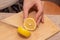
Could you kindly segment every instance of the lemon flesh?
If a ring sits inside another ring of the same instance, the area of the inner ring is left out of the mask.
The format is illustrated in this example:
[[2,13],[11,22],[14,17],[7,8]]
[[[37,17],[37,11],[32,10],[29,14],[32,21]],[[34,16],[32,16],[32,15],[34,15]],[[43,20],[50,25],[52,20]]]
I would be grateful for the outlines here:
[[24,28],[28,30],[35,30],[36,28],[36,23],[34,19],[32,18],[28,18],[24,20]]
[[29,31],[21,27],[18,27],[18,30],[17,30],[19,34],[20,34],[25,37],[29,37],[31,34]]

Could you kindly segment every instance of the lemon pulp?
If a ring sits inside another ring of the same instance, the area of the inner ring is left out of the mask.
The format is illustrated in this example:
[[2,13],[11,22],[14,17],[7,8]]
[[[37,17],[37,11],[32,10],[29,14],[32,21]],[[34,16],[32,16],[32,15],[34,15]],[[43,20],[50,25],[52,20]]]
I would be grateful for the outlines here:
[[28,30],[35,30],[36,28],[36,23],[34,19],[32,18],[28,18],[24,20],[24,28]]

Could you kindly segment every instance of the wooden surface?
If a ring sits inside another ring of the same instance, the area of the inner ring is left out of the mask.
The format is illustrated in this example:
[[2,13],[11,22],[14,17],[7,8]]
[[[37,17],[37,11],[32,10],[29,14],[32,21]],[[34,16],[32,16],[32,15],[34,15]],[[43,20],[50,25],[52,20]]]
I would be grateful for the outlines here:
[[[23,18],[22,12],[17,14],[16,14],[12,16],[5,19],[0,20],[0,21],[4,21],[2,22],[0,22],[0,40],[45,40],[50,37],[56,33],[60,31],[58,27],[57,29],[57,27],[51,20],[50,21],[48,17],[44,16],[44,24],[40,23],[39,27],[34,31],[31,31],[31,36],[28,38],[20,37],[22,36],[18,35],[17,30],[18,29],[14,27],[17,26],[22,25],[23,20],[22,22]],[[33,14],[34,14],[34,13],[33,12]],[[33,16],[33,15],[32,14],[32,16]],[[5,23],[4,24],[4,22],[5,22]],[[14,23],[13,24],[13,22],[14,22]],[[6,25],[6,23],[7,23],[7,24]],[[9,24],[10,24],[10,25],[9,26]],[[13,26],[12,27],[12,25],[13,25]]]
[[48,1],[44,1],[44,12],[45,14],[54,15],[60,15],[60,6],[59,6],[53,2]]

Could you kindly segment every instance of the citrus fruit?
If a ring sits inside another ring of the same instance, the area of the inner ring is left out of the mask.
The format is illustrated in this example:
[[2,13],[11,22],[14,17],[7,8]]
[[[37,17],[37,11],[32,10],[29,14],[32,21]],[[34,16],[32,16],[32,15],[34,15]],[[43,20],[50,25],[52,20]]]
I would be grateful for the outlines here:
[[20,28],[19,26],[17,30],[18,32],[18,33],[25,37],[28,37],[32,34],[27,30],[25,29],[20,26]]
[[26,18],[24,21],[24,28],[28,30],[35,30],[36,28],[36,23],[34,19],[32,18]]

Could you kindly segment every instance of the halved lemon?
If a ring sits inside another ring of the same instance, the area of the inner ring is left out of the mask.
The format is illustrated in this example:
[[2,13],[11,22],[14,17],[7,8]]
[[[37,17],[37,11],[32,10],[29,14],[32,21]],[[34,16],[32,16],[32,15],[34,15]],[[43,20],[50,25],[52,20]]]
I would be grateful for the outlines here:
[[26,18],[24,21],[24,28],[28,30],[35,30],[36,28],[36,21],[32,18]]
[[31,35],[30,31],[29,31],[25,29],[20,26],[19,26],[17,30],[19,34],[20,34],[25,37],[29,37]]

